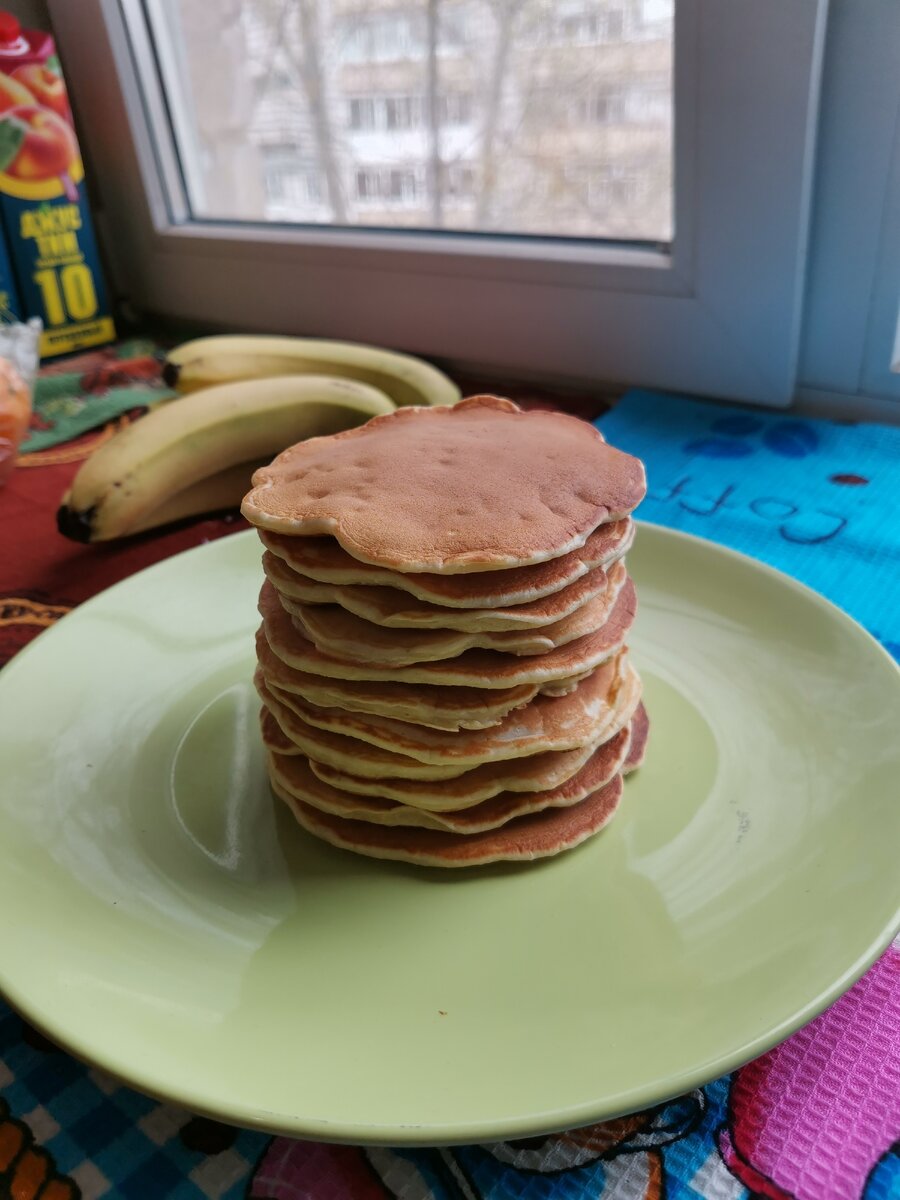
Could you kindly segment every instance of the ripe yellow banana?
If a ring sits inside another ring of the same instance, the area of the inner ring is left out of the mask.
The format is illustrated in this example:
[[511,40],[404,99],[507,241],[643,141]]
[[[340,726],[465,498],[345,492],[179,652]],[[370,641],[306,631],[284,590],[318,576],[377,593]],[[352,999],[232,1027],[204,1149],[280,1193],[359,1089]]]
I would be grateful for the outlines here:
[[235,380],[273,376],[317,374],[339,376],[375,386],[386,394],[399,406],[415,405],[426,406],[453,404],[462,397],[459,388],[435,367],[417,358],[363,344],[282,336],[250,335],[221,335],[202,338],[185,343],[169,353],[163,371],[166,384],[183,392]]
[[141,532],[188,518],[231,508],[238,509],[243,498],[250,489],[252,476],[257,469],[271,462],[271,455],[263,458],[239,463],[198,480],[170,497],[148,513],[131,529],[131,533]]
[[80,542],[103,541],[133,533],[176,495],[238,463],[272,457],[294,443],[308,437],[326,435],[363,423],[372,416],[393,411],[394,405],[382,392],[358,382],[324,376],[287,376],[237,382],[213,387],[161,405],[99,447],[80,469],[56,516],[60,532]]

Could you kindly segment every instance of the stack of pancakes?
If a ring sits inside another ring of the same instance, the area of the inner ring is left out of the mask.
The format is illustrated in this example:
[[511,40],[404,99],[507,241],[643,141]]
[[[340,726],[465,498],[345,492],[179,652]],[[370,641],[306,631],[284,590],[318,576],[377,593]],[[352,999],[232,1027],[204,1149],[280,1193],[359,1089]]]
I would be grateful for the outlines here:
[[366,855],[448,867],[549,856],[581,842],[607,824],[621,800],[623,774],[640,763],[648,733],[639,680],[624,645],[637,607],[623,559],[635,532],[630,514],[646,491],[642,463],[608,446],[593,427],[563,413],[522,412],[508,400],[479,395],[450,408],[402,409],[340,434],[299,443],[256,474],[241,511],[258,529],[265,548],[256,680],[272,788],[307,830],[326,841]]

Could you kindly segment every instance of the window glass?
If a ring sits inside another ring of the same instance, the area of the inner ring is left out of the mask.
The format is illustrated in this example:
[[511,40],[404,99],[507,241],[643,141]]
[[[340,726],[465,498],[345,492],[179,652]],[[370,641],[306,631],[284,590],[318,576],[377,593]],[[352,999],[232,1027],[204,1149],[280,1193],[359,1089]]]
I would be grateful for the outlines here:
[[257,0],[230,0],[231,23],[223,33],[220,11],[206,0],[166,0],[154,10],[154,34],[178,79],[168,99],[184,108],[175,124],[194,217],[525,234],[667,242],[672,237],[672,0],[403,0]]

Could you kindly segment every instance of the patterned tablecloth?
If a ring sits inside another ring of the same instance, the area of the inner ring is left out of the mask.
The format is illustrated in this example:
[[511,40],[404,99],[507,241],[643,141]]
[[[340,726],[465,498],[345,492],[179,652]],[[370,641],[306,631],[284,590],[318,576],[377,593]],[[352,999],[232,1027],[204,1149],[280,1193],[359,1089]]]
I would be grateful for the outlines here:
[[[367,1150],[274,1138],[235,1129],[155,1102],[72,1060],[0,1003],[0,1200],[91,1200],[102,1196],[127,1200],[388,1200],[653,1200],[706,1197],[724,1200],[752,1195],[818,1200],[900,1200],[900,949],[892,948],[845,997],[789,1041],[733,1074],[657,1109],[545,1139],[443,1150]],[[601,422],[612,440],[646,458],[653,487],[641,515],[744,548],[809,581],[856,614],[896,654],[900,640],[900,541],[896,501],[900,486],[900,432],[785,419],[634,394]],[[57,536],[52,515],[78,464],[138,407],[163,394],[151,344],[132,343],[53,368],[42,380],[31,442],[0,498],[0,664],[71,608],[101,589],[159,559],[243,527],[236,513],[190,523],[114,546],[79,547]],[[569,396],[563,404],[591,419],[605,408],[596,398]],[[519,401],[553,408],[554,400],[520,388],[511,392]],[[750,495],[741,464],[752,456],[756,486]],[[758,490],[762,465],[779,485]],[[477,390],[478,380],[463,380],[466,391]]]

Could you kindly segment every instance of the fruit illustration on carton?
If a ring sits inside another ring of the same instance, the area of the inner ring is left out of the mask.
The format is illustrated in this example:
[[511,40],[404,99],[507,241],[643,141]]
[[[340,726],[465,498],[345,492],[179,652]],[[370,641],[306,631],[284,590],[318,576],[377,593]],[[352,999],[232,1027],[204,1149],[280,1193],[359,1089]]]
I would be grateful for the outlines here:
[[14,74],[8,74],[0,71],[0,113],[4,113],[18,106],[33,104],[35,99],[34,94],[24,82],[17,81]]
[[65,85],[50,34],[22,29],[11,14],[0,11],[0,213],[24,316],[39,316],[45,324],[41,344],[41,357],[72,351],[111,340],[116,334],[107,308],[96,245],[83,186],[84,170]]
[[42,106],[55,112],[68,123],[72,123],[71,112],[65,83],[60,73],[36,62],[15,68],[11,77],[21,83]]
[[[0,115],[0,168],[9,175],[21,180],[42,180],[61,179],[70,199],[77,199],[77,192],[72,185],[84,175],[75,135],[67,122],[53,110],[35,103],[16,105]],[[4,81],[0,77],[0,88]]]

